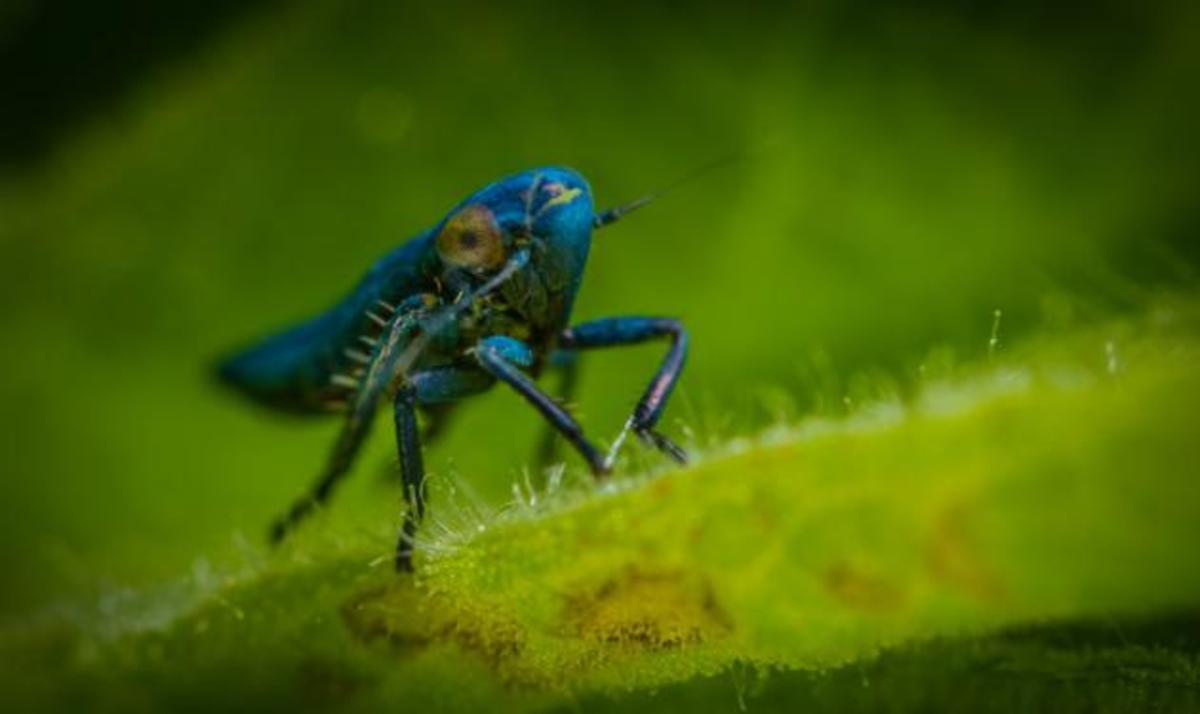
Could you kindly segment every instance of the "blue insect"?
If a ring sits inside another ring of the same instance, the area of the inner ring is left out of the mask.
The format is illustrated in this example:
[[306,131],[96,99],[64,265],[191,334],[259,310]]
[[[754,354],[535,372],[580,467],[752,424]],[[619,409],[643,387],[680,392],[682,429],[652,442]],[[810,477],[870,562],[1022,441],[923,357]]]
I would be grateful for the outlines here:
[[[555,430],[578,451],[598,479],[609,473],[619,449],[630,432],[682,464],[686,453],[655,428],[685,364],[689,339],[679,320],[663,317],[615,317],[568,325],[587,261],[593,230],[615,222],[650,198],[596,213],[588,182],[568,168],[546,167],[515,174],[485,187],[464,200],[439,223],[385,255],[366,274],[352,292],[327,311],[230,357],[219,366],[220,377],[259,403],[294,413],[344,413],[344,424],[328,461],[312,488],[272,525],[271,538],[276,544],[329,497],[350,466],[383,399],[391,400],[406,508],[395,558],[397,570],[411,571],[415,534],[425,511],[423,459],[417,412],[421,409],[430,420],[426,434],[436,431],[453,403],[503,382],[531,404],[552,426],[542,452],[552,451]],[[609,452],[602,454],[560,402],[539,389],[534,380],[548,367],[562,367],[565,392],[573,385],[578,350],[635,344],[654,339],[669,340],[670,349]]]

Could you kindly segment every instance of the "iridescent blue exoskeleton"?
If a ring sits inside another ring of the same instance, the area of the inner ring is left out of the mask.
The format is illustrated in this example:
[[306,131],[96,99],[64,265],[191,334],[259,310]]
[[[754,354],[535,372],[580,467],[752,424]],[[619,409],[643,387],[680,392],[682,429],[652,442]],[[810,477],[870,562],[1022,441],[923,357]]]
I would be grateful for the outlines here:
[[[257,401],[278,409],[300,413],[343,412],[346,420],[329,460],[312,489],[275,523],[270,534],[275,543],[329,496],[350,465],[382,400],[392,400],[406,510],[396,556],[397,569],[412,570],[413,538],[424,511],[423,466],[416,410],[426,411],[435,427],[449,404],[503,381],[533,406],[579,452],[597,478],[608,474],[625,435],[632,432],[678,461],[685,461],[685,452],[655,429],[684,365],[688,339],[678,320],[660,317],[615,317],[568,326],[588,256],[593,230],[613,222],[645,200],[597,213],[587,181],[569,168],[549,167],[523,172],[495,182],[464,200],[442,221],[380,259],[347,297],[325,312],[231,357],[220,366],[221,377]],[[570,384],[577,350],[632,344],[659,338],[671,341],[667,355],[608,454],[601,453],[563,406],[538,388],[533,381],[548,365],[567,364],[564,384]]]

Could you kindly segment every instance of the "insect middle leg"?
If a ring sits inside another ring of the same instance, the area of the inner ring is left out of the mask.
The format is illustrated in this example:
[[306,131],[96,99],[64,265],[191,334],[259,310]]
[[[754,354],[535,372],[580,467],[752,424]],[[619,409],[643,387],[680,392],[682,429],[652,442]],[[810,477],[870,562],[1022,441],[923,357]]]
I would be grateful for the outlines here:
[[398,571],[411,571],[415,534],[425,511],[424,469],[420,434],[417,423],[417,408],[438,405],[447,405],[453,401],[482,391],[494,384],[494,378],[477,368],[440,367],[417,373],[401,383],[397,389],[394,404],[394,417],[403,491],[406,504],[406,510],[398,541],[395,558],[395,566]]
[[636,406],[626,425],[626,430],[614,445],[606,464],[610,467],[625,433],[630,429],[644,441],[662,451],[680,463],[686,463],[687,456],[683,449],[655,429],[671,393],[684,367],[688,349],[688,335],[681,323],[673,318],[628,316],[601,319],[584,323],[564,330],[560,335],[559,341],[562,348],[584,349],[628,345],[665,337],[671,340],[670,349]]

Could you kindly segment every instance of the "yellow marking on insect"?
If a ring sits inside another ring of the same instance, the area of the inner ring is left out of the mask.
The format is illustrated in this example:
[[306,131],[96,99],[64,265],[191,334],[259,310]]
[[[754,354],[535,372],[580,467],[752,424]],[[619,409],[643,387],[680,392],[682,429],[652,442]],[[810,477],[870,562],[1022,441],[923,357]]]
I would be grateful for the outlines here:
[[557,187],[557,191],[554,196],[543,205],[540,211],[543,212],[555,206],[570,203],[583,193],[581,188],[564,189],[560,184],[548,184],[545,189],[553,192],[553,187]]

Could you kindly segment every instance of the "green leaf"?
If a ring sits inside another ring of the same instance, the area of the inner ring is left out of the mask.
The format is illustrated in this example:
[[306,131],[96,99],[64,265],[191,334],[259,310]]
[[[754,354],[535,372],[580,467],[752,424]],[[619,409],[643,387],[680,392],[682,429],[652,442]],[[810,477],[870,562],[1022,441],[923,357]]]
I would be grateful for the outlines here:
[[[878,681],[898,709],[919,710],[937,692],[963,696],[965,708],[1018,702],[1057,681],[1121,692],[1116,701],[1182,701],[1196,695],[1200,670],[1195,649],[1165,647],[1161,638],[1119,639],[1099,647],[1091,633],[1120,632],[1117,618],[1162,618],[1200,605],[1200,573],[1191,554],[1200,537],[1200,448],[1194,428],[1200,380],[1195,301],[1178,301],[1154,311],[1152,319],[1041,342],[1012,357],[924,384],[912,399],[862,406],[846,419],[800,421],[701,455],[692,466],[618,477],[597,487],[578,479],[546,490],[521,487],[512,505],[492,514],[462,494],[463,484],[443,481],[435,491],[415,578],[390,573],[386,536],[332,548],[310,537],[277,558],[228,576],[202,574],[163,592],[114,593],[93,610],[64,610],[4,633],[5,659],[23,664],[14,686],[40,705],[87,701],[112,708],[247,704],[281,709],[339,706],[534,709],[576,700],[602,708],[614,693],[641,692],[635,703],[653,707],[648,691],[702,677],[692,685],[667,689],[668,701],[685,702],[740,676],[739,696],[853,708],[868,706],[855,679]],[[1057,622],[1086,624],[997,636],[1007,628]],[[801,672],[748,685],[769,669]],[[1000,699],[990,699],[996,680],[1013,680]],[[1133,633],[1187,630],[1137,625]],[[963,687],[957,674],[983,673]]]

